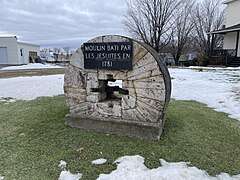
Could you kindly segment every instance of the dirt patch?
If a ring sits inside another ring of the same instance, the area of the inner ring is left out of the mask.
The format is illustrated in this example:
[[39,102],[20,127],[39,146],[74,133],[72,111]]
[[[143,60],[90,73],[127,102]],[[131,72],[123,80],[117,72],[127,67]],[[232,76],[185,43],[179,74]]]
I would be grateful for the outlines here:
[[24,76],[42,76],[47,75],[64,74],[65,72],[65,68],[57,68],[51,69],[53,68],[49,69],[51,68],[47,69],[31,69],[15,70],[1,70],[0,73],[0,78],[10,78]]

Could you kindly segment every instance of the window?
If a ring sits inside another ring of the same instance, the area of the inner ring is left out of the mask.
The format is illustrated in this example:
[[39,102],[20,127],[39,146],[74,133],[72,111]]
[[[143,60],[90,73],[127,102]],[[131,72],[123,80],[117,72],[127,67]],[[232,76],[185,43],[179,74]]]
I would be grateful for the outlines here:
[[21,56],[23,56],[23,48],[21,48],[20,51]]

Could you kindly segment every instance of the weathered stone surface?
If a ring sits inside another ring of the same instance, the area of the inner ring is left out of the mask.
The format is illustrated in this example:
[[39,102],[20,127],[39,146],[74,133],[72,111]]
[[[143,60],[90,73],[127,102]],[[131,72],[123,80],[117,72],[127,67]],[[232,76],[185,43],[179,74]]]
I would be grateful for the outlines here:
[[66,85],[71,86],[75,86],[79,88],[85,89],[86,87],[86,77],[87,73],[82,70],[77,68],[73,66],[68,66],[66,69],[65,78],[64,76],[65,80],[65,87]]
[[69,114],[66,117],[66,124],[67,124],[72,127],[93,131],[104,132],[110,134],[114,134],[140,138],[142,139],[153,140],[159,140],[163,129],[163,121],[160,123],[144,123],[136,121],[128,121],[112,119],[113,118],[105,119],[100,119],[96,118],[92,119],[89,117],[76,116]]
[[148,89],[147,89],[136,89],[137,98],[138,97],[146,98],[158,101],[162,101],[165,102],[166,98],[165,100],[166,96],[165,98],[165,90]]
[[153,56],[148,52],[145,56],[144,56],[137,62],[135,62],[134,66],[133,64],[133,68],[134,70],[139,68],[142,67],[148,66],[148,64],[154,63],[156,65],[157,64]]
[[137,107],[142,114],[143,117],[147,117],[145,118],[149,121],[147,122],[158,122],[159,118],[160,118],[161,112],[160,110],[157,110],[153,108],[147,104],[141,101],[137,101],[138,107]]
[[135,78],[135,82],[147,82],[151,84],[152,83],[157,82],[164,83],[163,77],[160,75],[156,75],[158,76],[153,76],[142,78],[138,79],[140,78],[136,79]]
[[132,71],[130,71],[127,73],[127,77],[130,78],[133,76],[138,76],[142,74],[143,73],[150,71],[156,70],[158,67],[156,62],[154,62],[147,65],[148,66],[143,66],[136,68]]
[[87,80],[86,84],[87,83],[86,89],[87,91],[87,95],[91,95],[92,93],[92,89],[95,88],[99,88],[99,81],[97,80],[98,81],[92,80]]
[[[126,37],[118,36],[101,36],[88,41],[88,43],[111,42],[133,42],[133,58],[132,63],[133,65],[131,70],[84,69],[83,51],[80,47],[73,56],[70,64],[66,71],[64,88],[67,104],[70,110],[69,114],[66,118],[66,123],[72,126],[92,130],[96,130],[105,132],[139,137],[151,139],[159,139],[163,128],[164,118],[164,114],[170,98],[171,85],[168,71],[157,55],[146,45]],[[122,80],[122,87],[125,91],[126,94],[113,93],[110,87],[107,86],[108,81],[113,81],[115,80]],[[146,129],[147,133],[140,131],[145,131]]]
[[108,101],[108,102],[99,103],[95,103],[94,109],[96,109],[94,110],[100,114],[111,116],[114,116],[121,117],[121,106],[120,102],[115,101],[117,102]]
[[[135,90],[134,83],[134,81],[132,80],[124,80],[122,83],[123,88],[128,88],[126,89],[133,88]],[[134,91],[134,92],[135,92],[135,91]]]
[[122,109],[125,110],[132,109],[136,107],[136,96],[128,95],[124,95],[122,98]]
[[89,102],[82,102],[84,103],[80,103],[76,105],[71,107],[70,109],[70,113],[73,114],[80,114],[78,113],[83,114],[89,114],[93,113],[94,109],[94,105],[93,107],[94,104]]
[[83,57],[83,53],[81,48],[78,48],[76,52],[75,52],[71,58],[71,60],[70,64],[74,66],[75,67],[82,69],[84,69],[84,61],[81,61],[81,59],[85,58]]
[[122,71],[110,70],[101,70],[97,72],[99,73],[98,74],[97,76],[99,80],[105,80],[109,79],[110,75],[113,79],[120,80],[126,79],[127,74],[126,71]]
[[139,44],[140,43],[134,42],[133,45],[134,46],[133,49],[134,49],[133,54],[133,65],[134,65],[140,60],[148,53],[147,49],[146,49]]
[[141,114],[135,109],[131,109],[127,110],[122,110],[122,115],[123,119],[131,121],[140,121],[138,122],[144,121],[144,122],[146,121],[146,117],[141,116]]
[[105,100],[106,94],[104,93],[92,92],[90,95],[86,96],[86,101],[88,102],[92,102],[96,103],[102,101],[104,98]]
[[143,89],[155,89],[164,90],[165,86],[164,88],[164,82],[145,82],[139,81],[135,81],[134,80],[133,85],[131,85],[129,84],[124,87],[128,88]]
[[142,102],[146,104],[150,107],[158,111],[162,111],[163,110],[164,102],[165,101],[161,101],[149,99],[145,97],[143,98],[144,97],[139,97],[138,95],[137,100],[138,102]]
[[128,80],[135,80],[147,78],[158,75],[161,75],[161,73],[157,74],[156,72],[160,70],[156,69],[153,69],[155,70],[150,70],[150,71],[135,75],[128,77]]
[[86,100],[86,90],[77,88],[78,87],[73,87],[65,86],[64,88],[66,100],[67,105],[70,107],[77,105],[80,103],[85,102]]

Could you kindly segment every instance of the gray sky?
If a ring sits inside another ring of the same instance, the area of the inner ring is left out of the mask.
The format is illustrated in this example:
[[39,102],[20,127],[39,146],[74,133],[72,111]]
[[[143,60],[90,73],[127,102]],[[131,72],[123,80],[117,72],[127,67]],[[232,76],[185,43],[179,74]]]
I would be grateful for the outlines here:
[[110,34],[126,34],[122,23],[123,19],[123,13],[126,7],[125,0],[0,0],[0,36],[7,35],[16,35],[20,41],[34,43],[38,44],[44,47],[63,47],[68,46],[74,49],[81,46],[80,45],[84,42],[96,36]]

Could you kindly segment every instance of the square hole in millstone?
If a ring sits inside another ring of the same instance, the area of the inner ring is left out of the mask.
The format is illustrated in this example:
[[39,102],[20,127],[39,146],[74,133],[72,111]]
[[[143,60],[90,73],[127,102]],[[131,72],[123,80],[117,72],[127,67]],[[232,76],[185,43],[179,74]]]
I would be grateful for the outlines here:
[[129,91],[125,89],[122,89],[123,80],[108,80],[107,89],[107,98],[110,99],[117,99],[121,100],[123,95],[128,95],[129,93]]
[[112,79],[103,80],[99,80],[99,84],[101,84],[102,85],[98,88],[92,88],[91,91],[94,92],[100,92],[101,94],[105,94],[106,99],[103,99],[103,101],[106,100],[121,100],[123,96],[124,95],[128,95],[129,93],[129,91],[125,89],[122,89],[122,85],[123,81],[121,80],[117,80],[110,78]]

